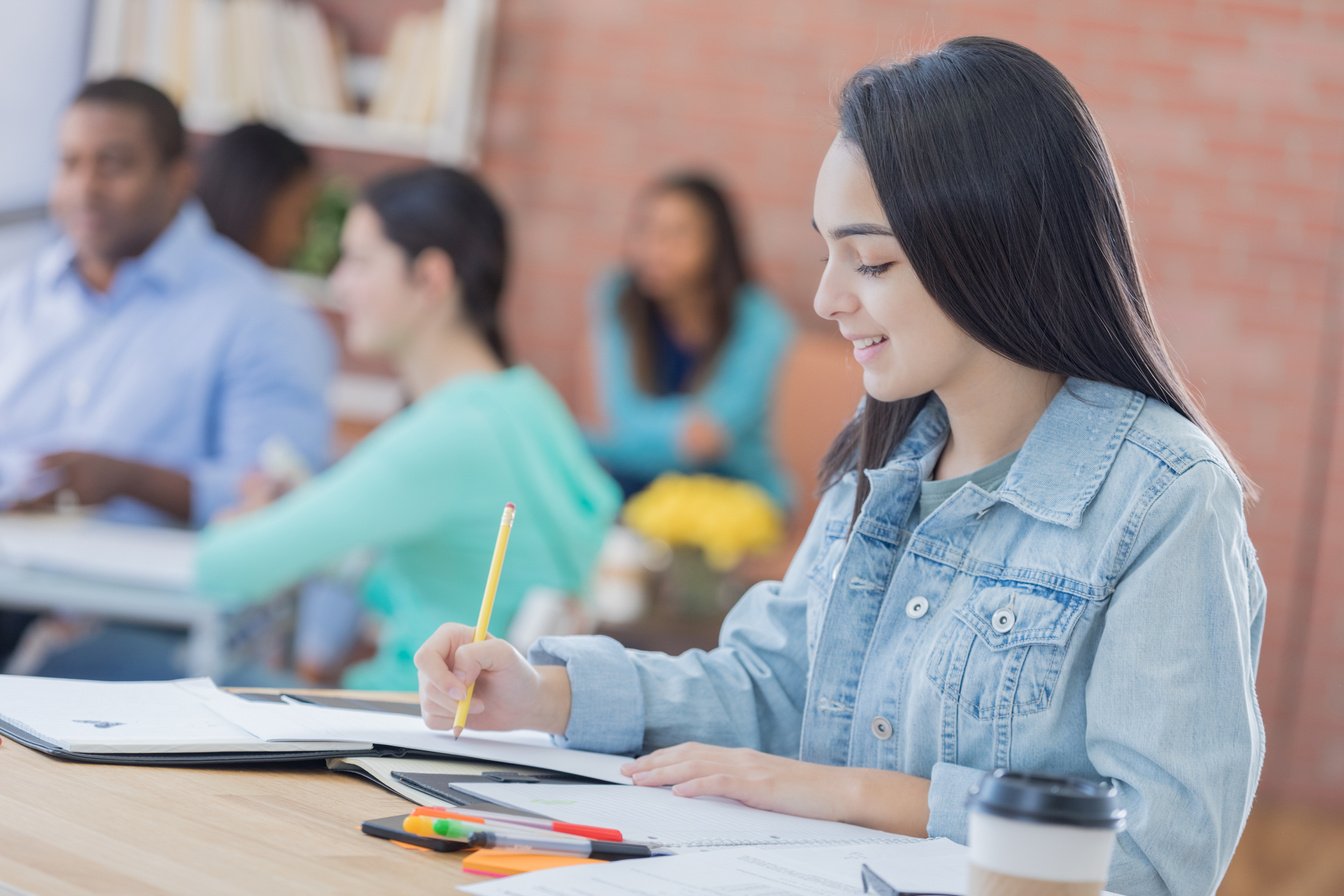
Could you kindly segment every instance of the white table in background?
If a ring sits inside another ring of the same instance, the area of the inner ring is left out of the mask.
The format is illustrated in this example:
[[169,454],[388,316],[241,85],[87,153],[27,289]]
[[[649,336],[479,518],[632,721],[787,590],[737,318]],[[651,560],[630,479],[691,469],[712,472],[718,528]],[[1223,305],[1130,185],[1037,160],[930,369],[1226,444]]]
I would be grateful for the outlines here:
[[221,671],[227,627],[219,607],[191,590],[195,552],[194,533],[117,524],[79,516],[0,514],[0,607],[24,610],[69,612],[109,619],[185,629],[188,638],[186,664],[189,675],[215,676]]

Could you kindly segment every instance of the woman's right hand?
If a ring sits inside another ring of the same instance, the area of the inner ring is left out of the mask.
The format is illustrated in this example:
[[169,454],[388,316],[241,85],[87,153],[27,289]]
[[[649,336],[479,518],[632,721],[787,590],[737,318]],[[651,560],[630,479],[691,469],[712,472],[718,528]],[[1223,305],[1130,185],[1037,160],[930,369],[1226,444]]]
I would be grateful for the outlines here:
[[422,716],[430,729],[452,730],[459,701],[464,698],[468,686],[475,683],[468,727],[484,730],[534,729],[562,735],[567,727],[570,705],[569,679],[566,670],[560,666],[533,667],[507,640],[492,638],[474,643],[474,627],[449,622],[443,625],[417,650],[414,660],[418,673]]

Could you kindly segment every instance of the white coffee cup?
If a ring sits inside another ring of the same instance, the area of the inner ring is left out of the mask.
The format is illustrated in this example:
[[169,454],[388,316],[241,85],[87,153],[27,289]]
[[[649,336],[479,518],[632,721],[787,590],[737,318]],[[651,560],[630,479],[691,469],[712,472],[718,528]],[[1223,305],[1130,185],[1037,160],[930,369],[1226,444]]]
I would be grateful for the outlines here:
[[970,873],[968,896],[1098,896],[1104,889],[1117,834],[1125,825],[1125,810],[1119,807],[1118,789],[1113,782],[1016,773],[1000,769],[987,775],[971,790],[969,820]]

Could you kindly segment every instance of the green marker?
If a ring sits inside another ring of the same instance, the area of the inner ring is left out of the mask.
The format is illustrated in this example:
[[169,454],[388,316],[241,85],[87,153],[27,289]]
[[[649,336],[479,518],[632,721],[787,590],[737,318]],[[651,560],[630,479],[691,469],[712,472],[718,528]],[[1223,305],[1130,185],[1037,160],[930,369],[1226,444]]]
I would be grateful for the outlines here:
[[485,826],[452,819],[435,819],[433,823],[433,830],[436,835],[447,838],[466,841],[470,839],[472,834],[488,830]]

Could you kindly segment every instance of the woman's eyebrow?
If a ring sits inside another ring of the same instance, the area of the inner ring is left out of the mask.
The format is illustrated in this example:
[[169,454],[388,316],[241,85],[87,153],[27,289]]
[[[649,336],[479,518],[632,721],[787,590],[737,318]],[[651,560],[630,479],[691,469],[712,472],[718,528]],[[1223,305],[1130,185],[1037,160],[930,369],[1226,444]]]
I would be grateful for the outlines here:
[[[876,236],[895,237],[890,228],[882,225],[869,223],[858,223],[841,226],[830,231],[830,237],[834,240],[839,240],[854,236]],[[812,224],[813,229],[820,232],[814,218]]]

